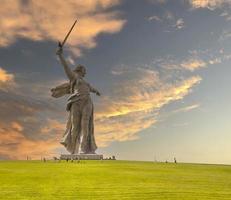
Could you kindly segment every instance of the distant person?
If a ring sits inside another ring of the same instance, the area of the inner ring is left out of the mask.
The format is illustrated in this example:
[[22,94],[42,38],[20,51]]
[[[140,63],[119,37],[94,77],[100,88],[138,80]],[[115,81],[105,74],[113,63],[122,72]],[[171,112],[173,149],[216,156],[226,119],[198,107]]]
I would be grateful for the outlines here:
[[174,163],[177,164],[177,161],[175,157],[174,158]]

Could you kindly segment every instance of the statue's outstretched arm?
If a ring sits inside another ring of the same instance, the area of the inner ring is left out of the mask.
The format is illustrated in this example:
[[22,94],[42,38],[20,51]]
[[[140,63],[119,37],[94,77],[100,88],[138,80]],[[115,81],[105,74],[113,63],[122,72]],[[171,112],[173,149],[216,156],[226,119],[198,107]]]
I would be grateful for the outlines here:
[[71,70],[66,61],[64,57],[63,58],[62,49],[63,48],[59,48],[56,53],[58,56],[60,60],[62,65],[63,65],[65,73],[66,73],[67,77],[71,80],[73,80],[75,77],[75,73]]
[[89,84],[90,88],[90,92],[94,93],[99,96],[101,95],[99,91],[90,85]]

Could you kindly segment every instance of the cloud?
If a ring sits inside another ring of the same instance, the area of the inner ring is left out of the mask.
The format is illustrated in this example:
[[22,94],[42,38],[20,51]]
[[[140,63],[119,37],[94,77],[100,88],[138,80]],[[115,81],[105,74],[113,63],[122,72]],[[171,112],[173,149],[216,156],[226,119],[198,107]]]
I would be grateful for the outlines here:
[[165,12],[165,13],[163,17],[168,20],[175,20],[175,16],[169,11]]
[[118,85],[114,87],[114,93],[102,99],[100,104],[97,104],[96,121],[96,126],[97,140],[101,146],[106,146],[112,142],[117,141],[124,141],[137,139],[140,131],[150,127],[158,121],[158,114],[160,109],[164,106],[174,101],[182,99],[191,92],[191,88],[198,84],[202,79],[198,76],[194,76],[183,81],[180,81],[173,84],[164,82],[160,77],[158,72],[150,69],[137,68],[135,71],[134,68],[130,71],[124,71],[120,76],[128,77]]
[[180,60],[181,59],[177,59],[173,56],[167,56],[163,58],[157,59],[156,59],[152,62],[159,67],[163,68],[163,69],[175,71],[175,73],[180,73],[184,71],[187,71],[192,72],[196,70],[198,70],[202,68],[207,67],[208,64],[216,64],[222,61],[217,57],[206,56],[209,57],[205,59],[201,57],[205,57],[205,55],[197,55],[200,53],[196,52],[190,52],[190,54],[187,58]]
[[220,16],[225,18],[226,21],[230,21],[231,20],[231,16],[229,12],[225,11],[223,11],[220,15]]
[[229,30],[223,30],[219,38],[219,41],[222,42],[231,38],[231,31]]
[[155,15],[148,17],[148,21],[152,21],[153,20],[157,21],[161,21],[163,20],[159,17]]
[[0,107],[1,112],[0,115],[0,155],[6,158],[13,159],[26,159],[26,156],[30,156],[34,159],[40,159],[41,156],[48,156],[50,157],[57,154],[56,148],[60,147],[59,143],[59,139],[64,131],[65,127],[62,121],[58,121],[50,118],[51,115],[57,117],[61,116],[65,116],[65,113],[60,113],[50,106],[49,103],[43,103],[34,99],[30,99],[29,97],[22,97],[17,94],[13,94],[1,92],[0,101],[1,102]]
[[20,38],[24,38],[36,41],[49,40],[57,42],[63,39],[75,19],[78,19],[76,26],[71,35],[67,41],[67,45],[71,51],[78,55],[80,54],[80,48],[92,48],[96,46],[96,36],[102,33],[115,33],[121,30],[125,22],[120,16],[120,13],[111,9],[115,6],[120,4],[120,0],[100,0],[76,1],[68,0],[64,1],[60,0],[54,1],[48,1],[42,0],[38,1],[34,0],[29,1],[11,0],[2,0],[0,9],[1,17],[0,29],[4,30],[1,35],[0,42],[0,47],[8,46],[15,42]]
[[231,5],[231,1],[229,0],[189,0],[189,2],[193,8],[206,8],[212,10],[213,10],[217,8],[224,7],[222,6],[228,5],[230,6]]
[[200,107],[200,104],[192,104],[194,105],[187,106],[173,111],[173,113],[186,112],[196,109]]
[[184,28],[185,27],[185,23],[183,19],[184,18],[178,18],[178,19],[169,11],[165,12],[162,16],[153,15],[146,18],[149,21],[156,21],[164,23],[166,23],[167,26],[172,28],[177,29],[179,30]]
[[209,62],[210,65],[219,64],[223,61],[222,60],[221,58],[213,58],[215,59],[210,59]]
[[42,155],[43,156],[49,156],[56,155],[54,151],[58,146],[58,142],[57,139],[51,138],[53,139],[40,140],[42,139],[35,140],[29,139],[22,134],[20,130],[16,129],[12,124],[12,126],[8,126],[5,124],[0,124],[0,155],[5,157],[9,159],[24,159],[28,156],[32,157],[34,159],[40,159]]
[[22,125],[17,122],[13,122],[11,123],[12,129],[13,129],[20,132],[23,131],[24,127],[23,129]]
[[64,133],[66,125],[65,123],[60,123],[62,122],[53,119],[49,119],[48,117],[47,122],[45,126],[41,128],[41,133],[44,134],[51,134],[52,132],[58,134],[58,135],[62,135],[62,133]]
[[109,145],[112,142],[121,141],[119,142],[138,139],[138,134],[140,131],[150,127],[156,122],[156,120],[153,116],[153,115],[141,112],[132,112],[132,113],[114,117],[111,117],[107,118],[107,117],[97,120],[96,121],[96,139],[97,143],[100,147],[104,147]]
[[193,59],[189,59],[185,61],[183,61],[180,65],[180,66],[188,70],[193,71],[200,68],[205,67],[206,67],[207,63],[200,59],[191,58]]
[[184,28],[184,20],[181,18],[179,18],[176,22],[176,24],[174,26],[175,28],[180,29]]
[[15,87],[16,85],[14,79],[15,81],[15,76],[11,73],[8,72],[1,67],[0,68],[0,90],[5,90],[5,91]]
[[12,74],[10,74],[5,70],[0,67],[0,82],[4,83],[10,81],[12,81],[14,79],[14,75]]

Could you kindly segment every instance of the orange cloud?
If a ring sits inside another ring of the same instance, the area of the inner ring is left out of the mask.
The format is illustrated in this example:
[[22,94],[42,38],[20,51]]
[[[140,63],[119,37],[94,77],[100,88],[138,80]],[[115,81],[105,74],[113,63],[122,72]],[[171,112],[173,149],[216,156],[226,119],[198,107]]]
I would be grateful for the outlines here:
[[47,119],[47,124],[43,126],[45,127],[41,128],[41,133],[44,134],[49,134],[54,131],[55,131],[57,135],[60,135],[64,133],[66,124],[65,124],[53,119]]
[[230,4],[231,6],[231,1],[227,0],[189,0],[189,1],[193,8],[207,8],[212,10],[216,8],[218,8],[226,4]]
[[0,82],[3,82],[4,83],[8,81],[12,81],[14,78],[13,74],[10,74],[5,70],[1,68],[0,69]]
[[22,125],[17,122],[12,122],[11,124],[13,129],[20,132],[23,131],[24,127],[23,129]]
[[206,67],[207,64],[202,60],[200,59],[190,59],[188,60],[187,60],[181,63],[180,65],[184,68],[188,70],[193,71],[200,68],[205,67]]
[[36,41],[45,40],[51,40],[56,42],[63,39],[74,20],[78,19],[77,25],[68,39],[67,44],[74,53],[80,55],[80,47],[89,48],[93,48],[96,44],[95,37],[101,33],[115,33],[121,30],[125,22],[125,20],[119,18],[120,14],[117,12],[107,10],[119,4],[121,0],[94,0],[76,1],[68,0],[64,1],[62,0],[50,1],[42,0],[38,1],[34,0],[29,1],[11,0],[2,0],[0,9],[1,17],[0,29],[3,30],[0,40],[0,46],[7,46],[15,42],[19,38],[24,38]]
[[[120,141],[133,140],[138,138],[138,133],[143,130],[150,127],[157,122],[158,115],[158,111],[165,105],[177,100],[182,99],[191,92],[191,88],[199,83],[202,79],[198,76],[194,76],[184,81],[171,85],[164,83],[159,89],[155,90],[152,88],[156,88],[155,80],[153,77],[153,71],[150,70],[143,73],[141,78],[135,79],[131,82],[127,83],[122,83],[121,87],[125,89],[116,94],[121,98],[106,98],[100,101],[102,105],[98,105],[98,109],[96,113],[96,135],[99,146],[106,146],[114,141]],[[140,84],[143,80],[149,85]]]
[[151,126],[156,122],[156,119],[151,115],[150,114],[147,118],[147,114],[143,113],[133,113],[129,115],[127,115],[124,117],[118,117],[106,119],[105,118],[101,120],[96,121],[96,139],[98,146],[103,147],[108,146],[111,142],[118,141],[126,141],[138,139],[138,134],[140,131],[150,127]]
[[14,122],[9,126],[2,124],[0,124],[0,154],[1,156],[5,156],[11,159],[24,159],[28,156],[32,157],[34,159],[40,159],[42,155],[43,156],[49,156],[56,155],[55,149],[59,146],[59,142],[58,142],[57,138],[51,138],[44,140],[39,139],[35,140],[30,139],[23,135],[23,133],[21,132],[24,128],[18,122]]
[[16,86],[14,79],[15,78],[13,74],[7,72],[7,71],[0,67],[0,89],[3,90],[9,90],[7,89],[12,88]]

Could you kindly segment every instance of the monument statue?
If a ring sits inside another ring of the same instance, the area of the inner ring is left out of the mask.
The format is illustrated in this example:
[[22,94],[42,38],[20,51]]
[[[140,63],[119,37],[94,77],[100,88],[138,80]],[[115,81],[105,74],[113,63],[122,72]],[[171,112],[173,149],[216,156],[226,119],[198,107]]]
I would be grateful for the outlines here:
[[60,143],[64,145],[68,152],[72,154],[95,154],[95,151],[97,148],[95,141],[94,132],[93,104],[90,96],[90,92],[94,93],[100,97],[100,92],[96,89],[91,86],[84,78],[86,72],[86,68],[82,65],[77,65],[75,69],[73,70],[69,67],[63,55],[63,46],[74,25],[73,25],[71,29],[65,39],[63,43],[59,43],[59,47],[56,53],[60,61],[64,68],[65,73],[70,81],[51,89],[52,96],[56,98],[61,97],[67,94],[70,95],[68,99],[67,106],[67,110],[69,114],[65,133],[61,139]]

